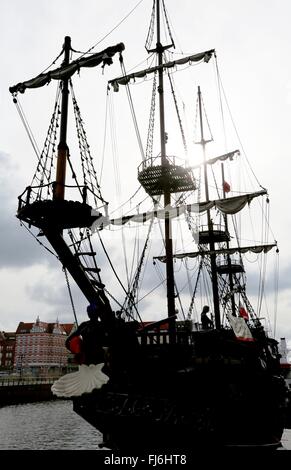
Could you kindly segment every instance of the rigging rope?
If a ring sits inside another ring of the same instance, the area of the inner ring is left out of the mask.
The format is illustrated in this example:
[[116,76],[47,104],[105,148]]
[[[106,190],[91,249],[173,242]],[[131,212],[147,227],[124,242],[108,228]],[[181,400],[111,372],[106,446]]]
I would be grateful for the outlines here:
[[[126,85],[126,90],[128,98],[130,108],[134,124],[134,126],[137,138],[140,151],[142,158],[143,162],[145,160],[145,156],[142,142],[137,122],[135,111],[131,94],[128,82]],[[120,52],[120,64],[123,75],[124,76],[126,76],[126,72],[125,68],[122,54]]]
[[259,186],[263,189],[265,189],[260,183],[250,164],[249,160],[245,151],[236,126],[234,120],[233,116],[230,109],[226,95],[222,82],[218,67],[217,58],[216,53],[215,55],[215,59],[217,64],[217,68],[218,78],[223,94],[231,120],[233,126],[238,140],[241,148],[244,154],[250,170]]
[[125,300],[124,304],[128,303],[128,307],[132,312],[132,305],[135,300],[139,283],[141,271],[144,261],[145,255],[147,250],[150,237],[150,235],[153,225],[154,219],[151,219],[147,235],[145,242],[136,271],[132,285],[131,289],[128,294],[128,298],[126,299]]
[[108,117],[109,101],[109,89],[107,86],[106,101],[106,108],[105,106],[106,111],[105,113],[104,132],[103,142],[102,155],[101,164],[99,180],[101,185],[101,183],[103,174],[103,170],[105,158],[105,152],[107,136],[107,121]]
[[150,110],[149,124],[148,129],[146,148],[146,159],[152,159],[153,149],[154,134],[155,114],[156,99],[157,83],[157,72],[155,72],[153,81],[152,94]]
[[42,243],[34,234],[22,221],[20,224],[20,225],[24,227],[33,237],[39,244],[51,254],[57,258],[59,261],[59,257],[51,250]]
[[178,291],[176,282],[174,282],[175,286],[176,296],[178,299],[180,306],[182,314],[184,320],[186,320],[186,318],[183,307],[180,296],[179,291]]
[[124,18],[120,21],[105,35],[91,47],[85,52],[81,55],[79,59],[90,52],[98,45],[102,42],[126,20],[135,10],[144,0],[140,0],[129,12]]
[[222,122],[222,127],[224,139],[224,144],[225,150],[227,153],[227,144],[226,129],[224,116],[224,112],[222,98],[221,86],[221,82],[219,78],[219,73],[217,59],[216,52],[215,55],[215,61],[216,77],[216,81],[218,90],[219,102],[220,109]]
[[[119,210],[127,204],[133,199],[140,190],[143,187],[140,185],[133,195],[126,201],[117,208],[112,211],[111,210],[111,214]],[[141,201],[143,202],[149,197],[148,195]],[[128,213],[126,212],[123,214],[125,215]],[[130,209],[129,209],[130,211],[132,210]],[[139,204],[141,204],[140,202]]]
[[38,160],[40,156],[40,152],[37,144],[32,132],[25,115],[23,110],[19,101],[20,100],[16,98],[15,94],[13,98],[13,103],[14,103],[19,114],[21,120],[28,135],[28,136]]
[[274,298],[274,329],[273,333],[275,338],[276,336],[277,322],[278,301],[279,281],[279,250],[277,247],[276,252],[277,255],[275,259],[274,279],[274,293],[275,291]]
[[189,320],[191,320],[192,314],[193,313],[194,301],[195,299],[198,286],[199,279],[203,264],[203,260],[201,259],[199,264],[197,278],[196,276],[196,281],[193,292],[189,308],[187,316],[188,321]]
[[44,73],[54,65],[61,55],[63,55],[64,51],[64,46],[61,51],[51,64],[42,71],[40,75]]
[[41,199],[43,190],[46,188],[47,192],[46,198],[51,194],[52,188],[50,185],[44,185],[44,178],[49,184],[51,181],[52,170],[54,165],[53,160],[56,155],[55,150],[56,150],[57,128],[59,126],[60,104],[61,90],[59,85],[57,90],[53,113],[51,118],[50,123],[44,143],[42,151],[40,152],[39,148],[28,122],[24,112],[18,99],[14,95],[13,101],[15,104],[20,117],[38,160],[37,166],[31,182],[31,186],[38,186],[38,191],[34,190],[30,191],[35,194],[36,199]]
[[[105,288],[104,289],[104,290],[109,297],[116,302],[116,303],[121,309],[121,311],[125,311],[126,315],[130,318],[132,318],[132,320],[134,320],[136,319],[132,316],[131,316],[130,312],[126,311],[118,300]],[[141,319],[140,318],[141,324],[143,323]]]
[[175,49],[175,45],[172,35],[169,23],[167,12],[165,5],[164,0],[162,0],[162,4],[164,12],[164,14],[168,30],[169,35],[171,40],[172,45]]
[[[201,140],[197,141],[197,129],[198,125],[199,107],[199,99],[197,94],[196,105],[195,117],[194,126],[194,143],[199,144],[201,144]],[[208,116],[206,112],[206,109],[204,103],[203,96],[201,93],[201,97],[202,111],[205,118],[210,137],[207,141],[208,142],[212,141],[214,140],[212,132],[210,126]]]
[[[146,40],[145,47],[148,52],[150,52],[150,50],[153,40],[155,28],[156,3],[156,0],[154,0],[153,3],[152,11],[151,15],[150,24]],[[164,0],[162,0],[162,5],[164,16],[164,20],[166,23],[166,25],[164,25],[166,31],[166,26],[168,31],[168,32],[171,42],[171,46],[175,48],[175,45],[170,26],[167,11],[165,5]]]
[[176,111],[180,129],[185,154],[187,155],[188,152],[186,140],[184,131],[180,114],[176,97],[172,78],[170,74],[168,74],[169,82],[170,82],[170,86],[174,101]]
[[158,285],[153,288],[146,294],[138,300],[137,304],[138,304],[154,291],[164,283],[166,282],[166,279],[163,279]]
[[71,80],[69,81],[73,105],[78,139],[79,148],[80,152],[84,186],[90,189],[94,198],[94,202],[96,207],[98,207],[98,199],[104,203],[105,203],[101,193],[100,186],[98,182],[96,170],[95,171],[93,160],[87,138],[83,123],[83,120],[81,116],[80,109],[78,105]]
[[75,320],[77,326],[78,328],[78,322],[77,318],[74,304],[71,290],[69,282],[68,273],[67,275],[67,270],[63,265],[63,272],[64,270],[67,285],[70,299],[73,312]]
[[156,0],[153,1],[152,11],[151,15],[150,24],[146,40],[145,47],[148,52],[151,47],[153,39],[154,33],[155,23],[156,5]]
[[[260,316],[262,305],[262,301],[264,296],[265,286],[266,277],[267,259],[267,254],[262,254],[259,261],[260,271],[260,279],[258,297],[258,313]],[[264,213],[262,213],[262,242],[265,243],[268,241],[268,234],[267,229],[269,221],[269,208],[268,199],[266,200],[267,208],[266,224],[264,224]]]
[[[39,158],[39,162],[36,169],[35,173],[32,179],[31,185],[33,185],[35,180],[38,181],[41,186],[44,184],[44,176],[48,183],[51,183],[52,177],[52,171],[54,167],[54,161],[57,156],[56,152],[57,144],[57,130],[59,126],[60,114],[61,86],[59,86],[56,93],[55,103],[53,112],[52,116],[45,140],[42,151]],[[52,188],[49,184],[47,188],[47,197],[51,196]],[[43,188],[40,188],[37,197],[41,199]],[[40,173],[40,168],[43,169],[43,173]]]
[[[116,278],[126,295],[127,296],[128,296],[128,292],[127,292],[118,275],[114,267],[107,251],[104,244],[99,231],[98,230],[98,235],[101,245],[113,272]],[[138,318],[139,318],[141,322],[142,320],[136,307],[136,305],[134,305]]]

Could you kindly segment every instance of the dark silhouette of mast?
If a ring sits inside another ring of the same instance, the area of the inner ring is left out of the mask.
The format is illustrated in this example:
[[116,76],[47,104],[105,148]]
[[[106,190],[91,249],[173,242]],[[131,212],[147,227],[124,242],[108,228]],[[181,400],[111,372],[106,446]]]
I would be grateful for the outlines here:
[[[160,67],[158,73],[159,113],[160,111],[160,132],[161,154],[161,161],[162,167],[166,168],[168,166],[168,162],[166,154],[166,141],[165,124],[164,101],[163,64],[163,54],[164,50],[172,46],[167,46],[163,47],[160,41],[160,0],[157,0],[156,6],[157,20],[157,37],[156,52],[158,56],[158,64]],[[165,241],[166,263],[167,287],[167,301],[168,317],[173,317],[175,314],[175,293],[174,280],[173,257],[172,237],[171,230],[171,222],[170,218],[165,217]],[[164,206],[165,210],[171,206],[171,195],[170,190],[165,187],[164,194]],[[170,340],[173,341],[175,333],[175,326],[174,319],[169,321],[169,330]]]
[[[67,136],[68,107],[68,101],[69,89],[68,91],[69,78],[64,78],[62,81],[62,97],[61,112],[60,135],[60,140],[58,146],[57,168],[56,171],[56,181],[54,191],[54,199],[64,200],[65,190],[66,169],[67,157],[68,153]],[[70,60],[71,42],[71,38],[68,36],[66,36],[64,42],[64,57],[63,66],[69,65]]]
[[[229,254],[227,254],[228,275],[230,292],[230,298],[232,314],[234,316],[236,316],[236,311],[234,295],[233,290],[234,292],[234,284],[233,280],[232,267],[231,258]],[[221,166],[222,182],[223,192],[223,196],[225,199],[226,195],[224,183],[225,183],[224,169],[224,165],[222,161]],[[225,229],[228,233],[228,221],[226,213],[224,216]],[[227,240],[226,245],[227,249],[229,249],[229,243]]]
[[[219,303],[218,282],[217,277],[216,254],[212,253],[210,256],[211,268],[211,276],[213,296],[213,300],[215,321],[215,325],[218,330],[221,326],[220,312]],[[209,194],[208,181],[207,168],[205,147],[207,142],[204,138],[203,119],[202,112],[201,93],[200,86],[198,86],[198,95],[199,113],[200,123],[201,143],[203,151],[204,167],[205,196],[207,203],[209,200]],[[210,213],[210,210],[207,210],[207,216],[209,236],[209,247],[211,252],[214,252],[215,248],[214,238],[213,233],[213,224]]]
[[[66,201],[65,196],[66,168],[68,156],[67,133],[68,113],[69,83],[71,76],[82,67],[94,67],[100,65],[111,65],[113,55],[124,50],[123,42],[88,57],[83,57],[76,61],[70,61],[71,43],[71,38],[66,35],[63,47],[64,59],[61,67],[39,75],[31,79],[9,88],[15,99],[18,92],[24,93],[26,89],[42,87],[52,80],[57,80],[61,82],[62,95],[60,125],[60,133],[57,158],[56,179],[53,183],[53,200],[43,198],[40,190],[34,200],[31,196],[33,187],[27,187],[25,191],[27,197],[19,196],[17,217],[27,223],[39,228],[46,237],[57,254],[62,264],[69,272],[89,302],[94,302],[99,310],[99,316],[103,318],[103,322],[109,325],[114,317],[109,301],[104,290],[104,286],[101,281],[96,261],[94,265],[83,264],[86,253],[79,252],[79,257],[75,255],[63,237],[63,230],[68,229],[90,227],[96,218],[91,213],[91,206],[87,204],[84,191],[82,202],[76,201]],[[91,249],[89,256],[95,259],[95,252]]]

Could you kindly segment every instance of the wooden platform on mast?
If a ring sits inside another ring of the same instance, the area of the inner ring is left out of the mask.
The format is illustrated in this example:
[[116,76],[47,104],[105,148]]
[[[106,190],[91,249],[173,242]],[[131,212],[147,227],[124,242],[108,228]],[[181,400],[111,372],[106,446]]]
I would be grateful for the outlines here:
[[227,261],[220,263],[217,264],[217,272],[220,274],[230,274],[241,273],[245,272],[243,265],[239,262],[236,262],[232,260],[230,264],[227,263]]
[[140,165],[138,169],[138,179],[140,183],[144,188],[147,193],[151,196],[164,194],[165,191],[169,191],[170,193],[192,191],[196,189],[196,184],[189,170],[180,165],[176,165],[173,158],[168,157],[167,165],[155,164],[158,159],[153,159],[147,160]]
[[20,204],[17,214],[17,218],[34,226],[40,228],[52,229],[53,230],[57,229],[58,230],[82,227],[90,227],[98,217],[91,215],[92,207],[85,203],[77,201],[59,200],[40,200],[27,204]]
[[230,236],[229,234],[223,227],[219,226],[214,226],[213,230],[203,229],[201,230],[195,234],[195,240],[200,244],[209,244],[210,242],[219,243],[223,242],[230,241]]

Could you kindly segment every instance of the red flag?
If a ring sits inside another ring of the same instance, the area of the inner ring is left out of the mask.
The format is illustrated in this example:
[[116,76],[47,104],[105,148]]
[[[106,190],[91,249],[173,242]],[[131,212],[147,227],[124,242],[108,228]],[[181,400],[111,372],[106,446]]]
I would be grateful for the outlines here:
[[229,193],[231,189],[229,184],[225,181],[223,183],[223,188],[224,192],[228,193],[228,191]]
[[239,316],[245,319],[245,320],[249,320],[249,316],[248,313],[242,305],[240,303],[239,310]]

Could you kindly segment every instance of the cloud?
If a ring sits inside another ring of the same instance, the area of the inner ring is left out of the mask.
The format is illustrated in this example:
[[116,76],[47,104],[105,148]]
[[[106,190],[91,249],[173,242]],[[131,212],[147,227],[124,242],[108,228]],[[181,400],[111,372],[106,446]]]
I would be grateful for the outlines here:
[[[19,221],[16,218],[11,207],[6,206],[5,212],[2,210],[0,224],[1,241],[0,258],[0,265],[1,269],[6,268],[14,267],[14,268],[27,266],[36,264],[41,260],[45,263],[49,263],[49,258],[44,249],[42,255],[40,255],[40,248],[30,234],[26,231],[24,227],[20,227]],[[1,190],[0,192],[0,198],[1,196]]]
[[16,217],[18,201],[15,188],[23,187],[18,175],[18,168],[14,161],[7,153],[0,151],[0,198],[1,202],[0,225],[1,242],[0,255],[0,269],[15,267],[13,268],[31,266],[41,261],[48,264],[50,260],[44,249],[41,257],[39,248],[29,233],[24,228],[20,226],[20,222]]
[[[281,267],[279,271],[278,284],[278,289],[280,293],[286,290],[291,289],[291,262],[289,265],[285,265]],[[247,272],[247,290],[250,295],[256,295],[258,291],[259,279],[259,269],[255,270],[253,269]],[[269,266],[269,270],[267,267],[266,279],[265,277],[264,291],[270,295],[274,293],[277,288],[275,280],[275,274],[273,266],[272,267],[270,262]]]
[[291,263],[290,265],[284,266],[284,267],[280,269],[279,282],[279,291],[289,289],[291,289]]
[[[69,292],[64,273],[57,265],[54,269],[50,266],[39,266],[38,271],[38,277],[36,276],[26,284],[25,290],[29,299],[32,303],[39,304],[40,308],[38,315],[47,321],[53,321],[57,318],[62,322],[73,322],[74,320],[73,308],[71,302]],[[74,308],[78,318],[83,320],[86,315],[86,306],[88,302],[72,279],[69,277],[69,284],[72,296]]]
[[7,153],[0,150],[0,180],[1,200],[3,204],[2,208],[6,206],[7,202],[11,200],[11,195],[13,192],[12,188],[13,188],[15,181],[14,177],[17,172],[17,166],[10,157]]

